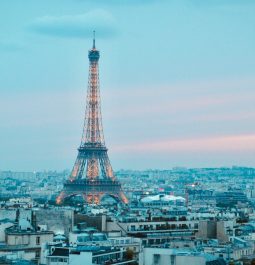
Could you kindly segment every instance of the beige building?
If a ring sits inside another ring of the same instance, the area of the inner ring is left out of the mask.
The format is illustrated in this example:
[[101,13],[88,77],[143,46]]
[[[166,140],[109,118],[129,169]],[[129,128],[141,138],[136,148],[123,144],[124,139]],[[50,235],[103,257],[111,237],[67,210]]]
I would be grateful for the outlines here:
[[198,228],[198,232],[196,235],[197,238],[202,239],[218,239],[220,243],[221,242],[228,242],[231,235],[232,237],[233,233],[234,227],[234,222],[231,220],[226,221],[220,220],[222,221],[214,220],[202,220],[200,221],[199,222]]
[[52,242],[54,233],[51,231],[47,231],[43,230],[38,227],[34,228],[27,219],[22,219],[15,225],[5,229],[5,243],[1,246],[0,250],[0,254],[5,256],[15,254],[22,259],[34,261],[37,264],[39,264],[41,252],[41,244],[48,242]]

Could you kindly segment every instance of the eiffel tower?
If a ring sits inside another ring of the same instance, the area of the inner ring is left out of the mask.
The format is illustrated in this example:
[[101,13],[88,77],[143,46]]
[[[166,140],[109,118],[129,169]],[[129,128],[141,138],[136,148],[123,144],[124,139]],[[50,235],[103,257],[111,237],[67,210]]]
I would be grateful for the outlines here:
[[95,33],[94,31],[93,45],[92,49],[88,51],[89,65],[89,72],[88,83],[87,100],[82,138],[77,157],[73,168],[68,180],[64,184],[63,190],[57,198],[57,203],[60,204],[66,199],[78,195],[82,195],[85,201],[85,202],[98,204],[104,195],[108,195],[115,198],[120,201],[127,203],[128,201],[122,190],[121,185],[114,175],[107,152],[107,149],[105,145],[102,122],[100,98],[99,77],[99,70],[98,63],[100,54],[95,45]]

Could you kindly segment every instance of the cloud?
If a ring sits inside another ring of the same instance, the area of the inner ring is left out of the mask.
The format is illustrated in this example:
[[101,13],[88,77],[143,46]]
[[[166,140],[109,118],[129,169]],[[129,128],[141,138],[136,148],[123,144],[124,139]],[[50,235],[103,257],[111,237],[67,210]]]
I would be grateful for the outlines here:
[[0,40],[0,51],[9,52],[16,52],[24,49],[25,47],[25,45],[21,43],[15,41],[5,40]]
[[212,136],[197,138],[175,139],[168,139],[155,141],[145,142],[136,143],[127,145],[121,145],[113,147],[114,152],[139,152],[143,153],[150,152],[158,152],[162,153],[175,152],[207,152],[205,153],[214,152],[243,152],[255,151],[255,134],[245,134],[243,135],[234,135],[216,136]]
[[[157,99],[156,96],[147,101],[147,103],[141,106],[138,102],[134,102],[131,109],[130,104],[126,104],[121,102],[122,104],[119,112],[112,113],[112,117],[133,117],[149,115],[154,115],[158,116],[159,114],[166,115],[173,115],[177,113],[188,113],[190,116],[192,111],[201,111],[202,117],[208,117],[208,113],[204,114],[203,115],[203,111],[207,110],[215,111],[221,107],[232,106],[238,104],[242,104],[243,101],[247,104],[254,101],[255,95],[243,95],[238,94],[234,95],[224,95],[220,97],[207,96],[190,98],[185,98],[171,99],[164,100],[164,98],[160,97]],[[156,101],[155,99],[161,104],[153,104],[152,100]],[[221,119],[221,116],[217,117]],[[215,117],[214,115],[211,117]]]
[[[122,119],[122,117],[143,119],[147,117],[156,120],[161,115],[161,120],[168,120],[170,116],[172,121],[183,122],[183,118],[188,123],[196,121],[239,121],[250,118],[252,120],[255,114],[254,102],[255,96],[254,90],[255,82],[254,78],[245,77],[247,78],[240,78],[221,80],[197,81],[186,83],[180,83],[165,85],[160,85],[156,87],[126,87],[120,91],[115,88],[111,91],[111,98],[104,100],[104,105],[111,101],[111,105],[106,110],[106,118],[116,118]],[[119,108],[119,112],[109,111],[112,107]],[[109,96],[109,88],[106,94],[102,97]],[[141,106],[141,97],[143,103]],[[136,92],[130,93],[131,90]],[[179,115],[177,119],[176,115]]]
[[93,30],[96,30],[98,37],[103,38],[107,38],[116,36],[118,34],[118,30],[116,21],[112,15],[108,12],[104,10],[97,10],[99,9],[82,14],[71,15],[55,16],[46,16],[40,17],[36,19],[29,25],[29,29],[36,33],[51,36],[69,38],[91,38]]

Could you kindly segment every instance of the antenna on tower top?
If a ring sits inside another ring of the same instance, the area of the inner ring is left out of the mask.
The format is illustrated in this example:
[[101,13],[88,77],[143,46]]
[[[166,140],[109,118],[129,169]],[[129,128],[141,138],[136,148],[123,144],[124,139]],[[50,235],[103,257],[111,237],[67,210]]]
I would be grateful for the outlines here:
[[93,49],[97,48],[95,46],[95,29],[93,32]]

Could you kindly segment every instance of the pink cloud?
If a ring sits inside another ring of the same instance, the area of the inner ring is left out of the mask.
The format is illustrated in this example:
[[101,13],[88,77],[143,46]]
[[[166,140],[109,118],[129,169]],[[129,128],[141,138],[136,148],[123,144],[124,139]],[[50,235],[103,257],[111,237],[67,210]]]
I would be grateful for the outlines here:
[[246,108],[247,104],[252,105],[255,99],[255,93],[253,89],[255,82],[254,78],[241,78],[239,79],[213,81],[195,81],[188,83],[171,84],[170,86],[160,85],[157,87],[150,87],[124,88],[121,90],[116,91],[113,89],[107,90],[111,95],[109,101],[113,102],[115,108],[118,108],[118,111],[105,111],[108,118],[123,118],[124,115],[127,118],[154,114],[161,115],[180,113],[187,113],[191,111],[200,111],[201,113],[205,110],[212,111],[216,111],[222,108],[223,112],[227,111],[229,109],[236,110],[237,105],[242,108]]
[[234,113],[220,113],[202,114],[198,116],[190,118],[190,121],[193,122],[218,122],[223,121],[234,122],[238,121],[238,122],[242,121],[251,120],[255,120],[255,112],[241,111],[242,112]]
[[228,135],[222,136],[197,138],[183,139],[175,139],[171,140],[167,139],[163,140],[152,140],[149,142],[137,143],[133,143],[126,145],[113,146],[112,149],[115,152],[170,152],[170,153],[175,152],[232,152],[255,151],[255,134],[251,134],[249,135]]

